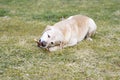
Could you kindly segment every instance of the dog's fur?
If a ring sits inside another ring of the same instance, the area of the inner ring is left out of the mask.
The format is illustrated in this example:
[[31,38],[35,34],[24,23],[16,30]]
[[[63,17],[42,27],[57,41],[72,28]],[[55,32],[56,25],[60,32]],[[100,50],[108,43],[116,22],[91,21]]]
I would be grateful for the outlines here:
[[91,37],[93,34],[94,36],[97,27],[93,19],[90,18],[86,16],[80,15],[74,15],[76,16],[72,16],[57,23],[52,26],[47,26],[44,31],[42,37],[40,39],[41,42],[44,41],[46,42],[46,44],[45,48],[49,48],[50,51],[55,51],[59,49],[61,49],[68,46],[73,46],[75,45],[82,40],[86,38],[86,39],[91,40],[92,40]]

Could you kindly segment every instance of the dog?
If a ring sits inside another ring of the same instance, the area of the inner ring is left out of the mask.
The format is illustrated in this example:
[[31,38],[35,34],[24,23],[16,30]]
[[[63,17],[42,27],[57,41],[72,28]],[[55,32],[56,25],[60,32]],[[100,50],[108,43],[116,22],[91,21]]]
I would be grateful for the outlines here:
[[73,46],[77,44],[79,42],[85,39],[92,41],[91,35],[92,37],[95,34],[97,27],[93,19],[90,18],[86,16],[82,15],[73,15],[75,16],[70,16],[70,17],[61,21],[57,23],[52,26],[48,25],[43,32],[42,36],[41,37],[37,43],[38,43],[39,47],[45,48],[46,49],[50,51],[54,51],[65,48],[65,47],[69,46]]

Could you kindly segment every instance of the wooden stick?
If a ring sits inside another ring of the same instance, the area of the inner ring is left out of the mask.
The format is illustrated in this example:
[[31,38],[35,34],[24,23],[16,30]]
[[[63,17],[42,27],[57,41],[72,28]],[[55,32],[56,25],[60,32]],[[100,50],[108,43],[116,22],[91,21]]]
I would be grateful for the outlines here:
[[40,47],[41,43],[37,41],[39,40],[35,39],[33,40],[36,42],[38,47]]

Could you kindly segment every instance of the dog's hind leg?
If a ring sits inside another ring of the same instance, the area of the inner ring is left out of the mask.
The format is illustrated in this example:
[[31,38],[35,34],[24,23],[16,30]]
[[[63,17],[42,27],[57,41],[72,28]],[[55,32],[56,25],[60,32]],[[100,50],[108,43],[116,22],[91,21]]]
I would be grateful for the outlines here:
[[72,39],[70,42],[63,46],[65,47],[69,46],[73,46],[77,44],[77,39]]
[[92,38],[91,37],[95,35],[95,31],[91,32],[88,32],[86,36],[85,37],[86,40],[92,41]]
[[54,46],[56,47],[50,47],[49,50],[50,52],[59,50],[63,49],[59,46]]
[[89,19],[88,25],[89,29],[86,35],[85,39],[92,41],[92,38],[90,37],[94,36],[94,35],[96,31],[97,26],[96,26],[95,22],[91,19]]

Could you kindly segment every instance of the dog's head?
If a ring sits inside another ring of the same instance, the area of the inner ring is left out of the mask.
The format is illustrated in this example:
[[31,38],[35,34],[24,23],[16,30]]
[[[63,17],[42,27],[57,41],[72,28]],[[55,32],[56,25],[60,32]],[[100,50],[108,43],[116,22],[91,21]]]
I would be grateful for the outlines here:
[[62,38],[59,30],[56,29],[52,26],[47,26],[42,35],[39,41],[41,43],[41,47],[46,48],[55,46],[60,45]]

